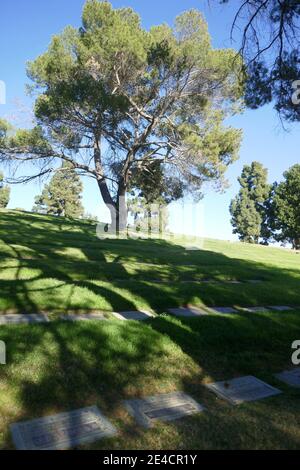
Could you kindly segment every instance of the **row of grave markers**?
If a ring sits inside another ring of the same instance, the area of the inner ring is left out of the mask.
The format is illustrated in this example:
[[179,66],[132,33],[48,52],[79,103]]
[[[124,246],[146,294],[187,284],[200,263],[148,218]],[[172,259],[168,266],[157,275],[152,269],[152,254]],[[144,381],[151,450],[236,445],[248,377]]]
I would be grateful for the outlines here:
[[[95,405],[86,408],[23,422],[15,423],[10,426],[13,440],[16,448],[20,450],[48,450],[65,449],[107,438],[117,435],[117,430]],[[135,419],[137,423],[145,428],[151,428],[157,420],[170,421],[205,411],[205,407],[184,392],[172,392],[174,393],[163,394],[147,397],[143,399],[124,400],[124,405],[131,416]],[[280,390],[268,384],[253,376],[245,376],[230,380],[211,383],[204,385],[210,390],[223,399],[234,405],[257,400],[280,394]],[[300,387],[300,367],[274,375],[279,379],[291,386]]]
[[[192,306],[167,309],[168,312],[173,315],[180,317],[196,317],[210,314],[208,313],[227,314],[231,314],[243,312],[247,313],[252,313],[272,311],[289,311],[299,307],[281,306],[270,306],[266,307],[262,306],[254,307],[241,307],[238,309],[231,307],[212,307],[200,308]],[[10,314],[0,315],[0,325],[30,323],[46,323],[50,321],[49,316],[45,313],[41,314]],[[114,317],[121,320],[145,320],[156,317],[152,313],[144,310],[135,311],[111,312]],[[61,314],[58,319],[69,321],[96,320],[107,320],[103,313],[71,314]]]
[[[43,449],[60,449],[74,447],[80,444],[90,443],[105,437],[111,437],[117,434],[117,430],[103,415],[96,406],[86,408],[30,421],[13,424],[11,428],[14,443],[17,449],[28,449],[32,450]],[[169,394],[158,395],[142,399],[126,400],[124,404],[128,412],[136,419],[137,423],[147,428],[152,427],[157,420],[168,421],[204,411],[205,408],[188,395],[180,391]],[[235,405],[248,401],[257,400],[281,393],[281,391],[252,376],[247,376],[225,381],[206,384],[207,388],[222,398]],[[7,318],[8,322],[15,323],[48,322],[50,318],[45,314],[30,315],[10,315],[0,316],[0,325],[2,316]],[[300,367],[290,371],[286,371],[276,375],[277,378],[293,386],[300,387]],[[143,311],[128,311],[113,314],[120,320],[143,320],[154,316],[150,313]],[[170,313],[177,316],[188,316],[195,317],[206,314],[209,312],[193,307],[169,309]],[[71,314],[60,317],[66,320],[106,320],[102,313],[92,313],[90,314]],[[213,308],[214,312],[224,314],[239,312],[229,307]],[[275,306],[270,309],[281,311],[292,310],[289,306]],[[249,311],[264,311],[266,307],[256,307],[247,309]]]
[[[266,281],[262,279],[246,279],[242,280],[234,279],[223,280],[211,278],[190,278],[188,279],[175,279],[179,283],[211,283],[216,284],[214,283],[221,284],[242,284],[246,283],[253,284],[258,284]],[[144,278],[141,282],[158,283],[173,283],[174,279],[153,278]],[[132,278],[134,279],[122,278],[114,278],[115,281],[120,282],[126,282],[130,281],[135,282],[141,281],[140,279]]]

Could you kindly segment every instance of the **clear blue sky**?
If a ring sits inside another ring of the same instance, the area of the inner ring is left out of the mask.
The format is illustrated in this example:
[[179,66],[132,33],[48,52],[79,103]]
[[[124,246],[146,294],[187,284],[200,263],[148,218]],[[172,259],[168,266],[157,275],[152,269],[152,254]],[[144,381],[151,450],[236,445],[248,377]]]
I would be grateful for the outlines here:
[[[0,105],[0,117],[14,117],[21,125],[28,120],[31,102],[25,93],[25,85],[28,81],[25,71],[27,61],[33,59],[47,48],[52,35],[58,33],[67,25],[79,26],[84,0],[1,0],[0,33],[0,80],[5,81],[7,88],[7,105]],[[270,181],[281,179],[284,170],[299,161],[299,129],[297,125],[291,126],[288,133],[283,131],[277,116],[271,107],[265,107],[259,110],[246,112],[231,119],[231,123],[245,132],[239,160],[231,166],[227,173],[230,183],[230,187],[225,194],[218,194],[211,190],[207,191],[204,201],[204,235],[215,238],[233,239],[228,208],[231,199],[238,190],[237,178],[244,164],[256,160],[262,162],[269,170]],[[229,37],[233,15],[238,2],[233,0],[230,6],[219,6],[216,1],[211,1],[209,6],[207,0],[112,0],[114,7],[130,6],[140,13],[145,28],[164,22],[172,23],[177,14],[189,8],[197,8],[203,12],[207,20],[214,47],[232,47]],[[20,207],[31,211],[35,194],[39,194],[41,187],[37,182],[26,185],[13,186],[9,208]],[[90,181],[84,181],[84,205],[87,211],[104,218],[106,213],[99,199],[96,184]]]

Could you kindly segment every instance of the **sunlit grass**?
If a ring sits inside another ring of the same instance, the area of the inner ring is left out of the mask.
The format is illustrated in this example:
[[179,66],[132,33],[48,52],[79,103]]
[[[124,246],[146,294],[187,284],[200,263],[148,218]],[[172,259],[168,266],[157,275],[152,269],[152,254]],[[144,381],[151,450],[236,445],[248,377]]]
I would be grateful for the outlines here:
[[[299,391],[277,381],[272,374],[291,367],[291,343],[300,337],[300,311],[260,314],[210,315],[196,319],[178,319],[166,315],[166,308],[189,303],[206,306],[225,306],[300,305],[300,255],[280,249],[204,239],[203,250],[187,251],[184,246],[190,241],[176,238],[169,240],[98,240],[94,225],[88,222],[67,220],[12,211],[0,211],[0,311],[25,313],[47,311],[56,319],[56,312],[102,310],[110,321],[104,322],[53,322],[43,325],[22,325],[0,326],[0,338],[7,344],[7,365],[0,368],[0,448],[12,448],[9,423],[97,404],[120,430],[116,438],[95,443],[87,448],[142,449],[298,449],[300,444],[300,410]],[[206,407],[205,413],[167,424],[159,423],[152,429],[147,431],[138,427],[125,411],[122,399],[167,392],[184,390]],[[276,397],[235,407],[230,406],[206,390],[203,383],[251,374],[281,389],[284,393]],[[161,315],[145,323],[116,321],[109,312],[121,310],[134,310],[139,308],[151,310]],[[228,280],[245,280],[260,279],[260,284],[226,284]],[[196,282],[200,280],[210,280],[215,282]]]
[[[95,224],[83,221],[73,221],[52,217],[2,210],[0,220],[0,311],[25,312],[84,309],[109,311],[145,308],[160,312],[167,308],[188,303],[211,306],[236,305],[300,305],[300,255],[280,249],[211,240],[204,240],[200,251],[186,251],[184,244],[189,245],[189,240],[176,237],[166,240],[121,240],[107,239],[101,240],[97,238]],[[245,283],[241,285],[225,284],[229,280],[248,280],[259,279],[265,282],[253,285]],[[196,281],[210,280],[218,282],[204,283]]]
[[[215,449],[238,448],[253,449],[270,448],[295,449],[300,447],[300,410],[299,391],[277,381],[272,374],[290,366],[291,342],[300,335],[300,311],[297,312],[230,316],[212,316],[195,319],[178,319],[165,316],[144,323],[119,321],[78,323],[53,322],[47,325],[26,325],[2,327],[1,338],[6,342],[8,351],[8,364],[0,369],[0,416],[0,448],[9,448],[13,446],[8,428],[10,423],[96,404],[118,428],[118,436],[109,440],[100,441],[87,447],[98,449],[152,448],[157,449],[182,448]],[[204,413],[170,423],[159,423],[151,430],[142,430],[126,412],[122,400],[130,398],[170,392],[183,389],[207,408]],[[284,393],[275,397],[234,407],[217,398],[203,386],[206,382],[225,379],[252,374],[281,389]]]

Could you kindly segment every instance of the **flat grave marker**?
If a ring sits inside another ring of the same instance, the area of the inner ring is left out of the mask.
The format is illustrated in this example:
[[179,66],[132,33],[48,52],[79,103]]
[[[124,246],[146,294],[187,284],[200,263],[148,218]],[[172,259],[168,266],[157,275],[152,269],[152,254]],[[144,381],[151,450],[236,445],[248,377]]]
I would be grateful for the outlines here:
[[211,310],[221,314],[230,314],[237,313],[239,312],[235,309],[231,307],[213,307]]
[[272,310],[279,311],[287,311],[294,310],[291,307],[287,306],[269,306],[268,308]]
[[64,314],[60,316],[61,321],[62,320],[69,321],[79,321],[98,320],[106,320],[105,316],[103,314],[99,313],[92,313],[88,314]]
[[222,282],[225,282],[223,283],[232,284],[242,284],[242,281],[236,280],[226,280]]
[[206,384],[207,388],[217,394],[219,397],[224,399],[235,405],[237,405],[246,402],[259,400],[271,396],[280,394],[281,391],[260,380],[253,376],[245,376],[229,380]]
[[295,387],[300,388],[300,367],[290,370],[284,371],[275,375],[276,378],[291,386]]
[[93,442],[102,438],[114,436],[117,432],[115,428],[100,412],[96,406],[93,406],[68,412],[24,422],[16,423],[10,426],[15,447],[19,450],[53,450],[70,448],[85,443]]
[[149,278],[145,278],[137,278],[115,279],[116,282],[133,282],[154,283],[167,283],[172,282],[171,280],[167,279]]
[[141,321],[149,319],[154,317],[155,316],[151,313],[146,311],[140,311],[129,311],[117,312],[113,312],[113,314],[117,319],[124,320],[137,320]]
[[153,426],[157,420],[166,421],[170,421],[201,412],[205,409],[203,406],[199,404],[192,398],[188,395],[182,392],[175,392],[173,393],[151,396],[144,399],[137,399],[127,400],[124,402],[127,410],[136,420],[140,425],[146,428],[149,428]]
[[185,283],[216,283],[220,282],[214,279],[198,278],[191,278],[189,279],[178,279],[177,283],[178,282]]
[[[219,283],[227,283],[227,281],[221,281],[214,279],[196,278],[192,278],[194,279],[182,279],[184,280],[179,279],[178,281],[182,283],[203,283],[207,284],[214,283],[214,284]],[[236,281],[238,282],[234,282],[235,284],[240,282]],[[231,282],[232,281],[228,282],[231,283]]]
[[241,307],[241,311],[242,310],[246,312],[253,313],[262,313],[271,312],[269,311],[271,310],[266,307],[260,306],[256,306],[258,307]]
[[216,283],[220,282],[216,279],[210,278],[203,278],[198,280],[200,281],[198,282],[205,283]]
[[42,323],[47,322],[49,322],[49,317],[45,314],[7,314],[5,315],[0,315],[0,325],[17,324]]
[[197,317],[205,315],[208,313],[196,307],[181,307],[179,308],[174,308],[168,309],[168,312],[175,316],[180,317]]

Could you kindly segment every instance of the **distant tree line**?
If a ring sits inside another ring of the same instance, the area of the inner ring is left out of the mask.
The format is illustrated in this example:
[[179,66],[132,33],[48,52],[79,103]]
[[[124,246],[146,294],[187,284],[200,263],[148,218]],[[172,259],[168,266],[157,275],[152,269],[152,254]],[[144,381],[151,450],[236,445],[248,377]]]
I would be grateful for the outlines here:
[[267,169],[260,163],[255,161],[250,165],[245,165],[239,178],[240,190],[236,197],[232,200],[230,205],[231,221],[233,228],[233,233],[237,234],[242,242],[268,244],[274,241],[291,244],[293,249],[300,249],[300,164],[296,164],[283,173],[283,181],[270,184],[267,181]]

